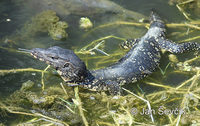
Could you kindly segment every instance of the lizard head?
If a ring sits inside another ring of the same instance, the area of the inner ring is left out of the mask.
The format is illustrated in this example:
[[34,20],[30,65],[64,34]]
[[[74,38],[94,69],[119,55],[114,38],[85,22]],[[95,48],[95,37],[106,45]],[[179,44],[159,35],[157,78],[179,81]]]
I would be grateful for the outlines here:
[[85,64],[73,51],[56,46],[45,49],[39,48],[34,48],[30,50],[22,49],[18,49],[29,53],[37,59],[38,59],[45,62],[49,65],[53,66],[65,82],[80,82],[84,80],[84,79],[87,75],[87,70]]

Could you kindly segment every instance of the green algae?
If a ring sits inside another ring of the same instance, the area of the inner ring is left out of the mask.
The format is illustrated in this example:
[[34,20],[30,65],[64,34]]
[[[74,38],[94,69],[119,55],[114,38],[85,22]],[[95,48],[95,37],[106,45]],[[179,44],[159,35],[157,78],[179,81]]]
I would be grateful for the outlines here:
[[[48,117],[53,119],[54,118],[58,120],[65,121],[70,124],[76,124],[81,122],[81,120],[79,116],[76,111],[77,111],[76,107],[75,107],[72,102],[70,106],[61,100],[59,99],[61,98],[66,100],[67,101],[69,100],[69,96],[63,95],[63,91],[62,88],[58,87],[49,87],[49,88],[45,90],[42,92],[36,92],[25,90],[17,90],[6,99],[5,98],[5,102],[1,102],[0,108],[3,110],[8,110],[12,113],[16,113],[16,111],[18,111],[17,113],[21,114],[28,115],[28,114],[37,116],[37,113],[40,113],[45,116],[47,120],[48,118]],[[45,120],[41,120],[41,124],[45,124],[46,122]],[[30,124],[34,124],[34,123],[38,124],[38,122],[33,122]],[[70,111],[73,110],[74,112]],[[70,110],[68,109],[71,108]]]
[[0,123],[0,126],[6,126],[2,123]]
[[[23,124],[51,124],[51,123],[55,124],[66,125],[65,123],[73,125],[83,124],[87,125],[157,125],[194,124],[199,124],[198,113],[196,116],[192,116],[195,112],[193,111],[199,111],[199,101],[200,97],[199,90],[200,92],[199,84],[200,72],[198,66],[192,65],[199,62],[199,56],[182,62],[178,61],[176,56],[169,57],[170,64],[174,71],[169,71],[166,69],[163,77],[176,74],[184,74],[185,71],[190,72],[185,76],[190,78],[176,86],[172,85],[171,87],[169,82],[165,83],[159,80],[154,81],[150,76],[142,83],[161,88],[155,92],[142,92],[138,88],[134,88],[137,93],[138,97],[137,97],[131,93],[126,94],[122,96],[115,96],[107,95],[107,92],[92,92],[80,89],[80,92],[74,92],[72,88],[58,85],[46,87],[47,88],[32,91],[31,86],[27,88],[22,86],[27,84],[22,84],[21,90],[16,91],[0,104],[1,109],[10,113],[28,115],[34,118],[37,117],[37,121],[23,120]],[[35,70],[42,73],[47,74],[51,73],[50,71],[33,69],[14,69],[12,70],[1,70],[2,74],[10,73],[14,74],[18,72],[31,72]],[[93,41],[88,45],[83,47],[81,50],[82,55],[89,50],[93,49],[98,43],[98,42],[111,37],[107,36]],[[117,57],[111,58],[108,56],[93,56],[101,59],[105,58],[109,61],[106,62],[113,62]],[[151,106],[152,116],[150,117],[151,113],[145,100],[148,100]],[[104,60],[100,60],[96,63],[101,64],[105,62]],[[182,121],[187,117],[191,119],[187,121]],[[182,110],[185,113],[179,114]],[[43,115],[38,116],[38,112]],[[155,121],[153,124],[152,117]],[[78,98],[75,96],[79,94]],[[145,114],[142,113],[146,110]],[[142,99],[138,99],[139,96]],[[174,113],[178,111],[178,114]],[[81,120],[84,118],[85,121]],[[116,52],[113,53],[116,55]],[[110,54],[113,57],[114,55]]]
[[[182,83],[176,87],[163,87],[163,90],[145,95],[143,93],[139,93],[139,97],[144,98],[149,100],[151,104],[153,113],[153,117],[157,123],[151,123],[149,115],[147,106],[145,102],[139,99],[131,94],[127,94],[123,96],[114,96],[108,95],[103,92],[92,92],[88,91],[84,92],[83,91],[77,92],[81,100],[82,106],[80,109],[84,112],[84,116],[87,120],[88,124],[93,125],[131,125],[135,124],[140,125],[153,125],[172,124],[176,124],[177,122],[181,124],[198,124],[199,122],[198,116],[199,100],[199,81],[200,71],[198,71],[195,76],[191,77],[188,81]],[[35,92],[28,90],[19,90],[13,93],[6,101],[1,103],[0,108],[5,109],[2,104],[7,104],[7,109],[9,109],[11,113],[14,111],[19,113],[22,112],[29,112],[29,109],[31,109],[33,114],[36,113],[41,113],[46,116],[57,120],[64,121],[68,124],[76,125],[77,124],[82,123],[81,116],[78,111],[78,107],[80,103],[74,95],[74,91],[70,87],[65,87],[67,94],[66,96],[62,87],[56,86],[52,86],[54,87],[49,87],[42,92],[40,91]],[[172,112],[184,110],[181,120],[177,121],[179,114]],[[48,121],[42,118],[42,119],[39,124],[48,124]],[[154,86],[161,86],[161,84],[154,84]],[[146,114],[142,114],[144,110],[147,110]],[[34,121],[30,123],[32,124],[39,123]],[[185,118],[190,118],[190,120],[185,120]],[[195,110],[197,115],[194,115]],[[158,118],[161,121],[157,121]],[[39,116],[38,119],[41,119]]]
[[90,19],[86,17],[81,17],[79,22],[80,28],[85,30],[86,31],[92,28],[93,26],[93,25]]
[[22,85],[20,89],[21,91],[25,91],[30,89],[34,86],[34,82],[30,80],[27,81],[23,83],[22,84]]
[[53,38],[51,39],[58,40],[62,40],[67,38],[68,36],[68,35],[65,30],[68,26],[69,25],[65,22],[61,21],[54,23],[49,26],[48,29],[49,35]]
[[51,37],[52,39],[57,40],[62,40],[67,38],[68,36],[67,32],[66,34],[66,29],[68,26],[68,24],[67,23],[63,21],[58,21],[60,20],[58,16],[57,16],[55,11],[49,10],[45,11],[44,11],[38,14],[31,19],[31,21],[28,21],[22,29],[20,34],[27,37],[37,35],[35,34],[42,33],[48,33]]

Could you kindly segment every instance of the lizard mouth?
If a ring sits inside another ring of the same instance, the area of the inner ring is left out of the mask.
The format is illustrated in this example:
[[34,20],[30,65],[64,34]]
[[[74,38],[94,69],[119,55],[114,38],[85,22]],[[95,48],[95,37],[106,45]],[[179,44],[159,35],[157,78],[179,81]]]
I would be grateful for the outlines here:
[[53,63],[53,59],[47,56],[45,52],[47,51],[44,49],[39,48],[35,48],[31,50],[19,48],[18,50],[21,52],[25,53],[29,53],[30,54],[35,58],[41,61],[43,61],[50,65],[54,64]]

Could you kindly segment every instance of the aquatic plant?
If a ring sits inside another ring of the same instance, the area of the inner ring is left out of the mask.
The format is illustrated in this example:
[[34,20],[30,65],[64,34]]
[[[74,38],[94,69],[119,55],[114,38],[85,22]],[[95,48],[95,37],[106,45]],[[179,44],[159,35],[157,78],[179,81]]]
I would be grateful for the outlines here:
[[91,28],[93,27],[93,25],[89,18],[85,17],[81,17],[79,22],[80,28],[86,30],[86,31]]
[[45,11],[44,11],[38,14],[31,19],[31,21],[28,21],[21,30],[20,33],[23,36],[30,37],[28,36],[33,36],[41,32],[45,32],[49,34],[50,35],[52,39],[57,40],[62,40],[66,38],[67,38],[68,35],[65,30],[68,26],[68,24],[67,23],[63,21],[59,21],[59,17],[57,16],[55,11],[49,10]]
[[53,38],[51,39],[58,40],[62,40],[67,38],[68,36],[68,35],[65,30],[68,26],[68,24],[67,23],[62,21],[58,21],[58,22],[51,24],[48,28],[49,35]]
[[176,4],[176,6],[178,9],[183,15],[186,19],[191,20],[192,20],[190,12],[192,12],[198,16],[198,15],[200,11],[200,1],[198,0],[169,0],[169,4],[171,5]]
[[[159,87],[162,89],[159,91],[145,94],[138,88],[134,89],[138,92],[137,95],[124,88],[123,88],[128,94],[121,96],[111,96],[104,93],[90,92],[79,92],[77,87],[73,90],[69,87],[65,87],[62,83],[61,86],[42,88],[42,92],[38,91],[38,92],[32,91],[28,88],[20,88],[25,90],[19,90],[13,93],[5,102],[1,102],[0,109],[7,111],[10,113],[26,115],[32,116],[34,120],[30,120],[21,124],[44,124],[67,125],[80,123],[82,122],[80,119],[82,118],[84,124],[87,125],[122,125],[126,124],[131,125],[135,124],[140,125],[156,125],[169,124],[173,125],[193,123],[198,123],[198,116],[190,116],[198,111],[200,95],[199,93],[200,87],[199,88],[200,69],[193,70],[196,66],[189,65],[191,69],[190,71],[193,76],[176,86],[169,86],[169,84],[163,84],[162,82],[151,80],[153,78],[150,77],[144,81],[144,84],[150,85],[155,87]],[[44,74],[49,74],[52,72],[48,70],[48,66],[45,70],[29,69],[22,69],[4,70],[0,70],[1,76],[5,75],[5,74],[29,71],[41,72],[43,82]],[[183,74],[191,74],[189,73],[184,73],[185,69],[175,67],[176,71],[167,72],[167,74],[172,74],[176,73]],[[196,57],[188,60],[182,64],[191,64],[195,62],[198,62],[200,57]],[[175,112],[183,111],[185,113],[179,114],[175,114],[171,112],[172,110]],[[184,121],[182,120],[187,117],[194,121]],[[57,112],[61,110],[60,105],[65,107],[63,108],[61,114]],[[62,112],[71,113],[67,116],[62,114]],[[177,64],[178,67],[181,62],[172,62],[173,64]],[[74,114],[80,118],[72,119]],[[155,113],[150,113],[149,110],[155,111]],[[144,110],[146,110],[146,114],[142,115]],[[86,49],[91,47],[89,45],[87,48],[83,47]],[[29,111],[30,108],[35,111]],[[98,41],[95,41],[95,45]],[[100,102],[102,104],[97,104]],[[156,112],[160,111],[160,113]]]

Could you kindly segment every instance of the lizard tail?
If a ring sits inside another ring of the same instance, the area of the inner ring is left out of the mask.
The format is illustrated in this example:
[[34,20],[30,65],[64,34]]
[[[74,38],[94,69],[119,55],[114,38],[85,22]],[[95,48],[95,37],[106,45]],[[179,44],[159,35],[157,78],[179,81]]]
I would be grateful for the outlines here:
[[161,28],[165,28],[165,26],[164,22],[161,18],[155,11],[155,10],[152,9],[150,16],[150,27],[156,27],[154,26]]

